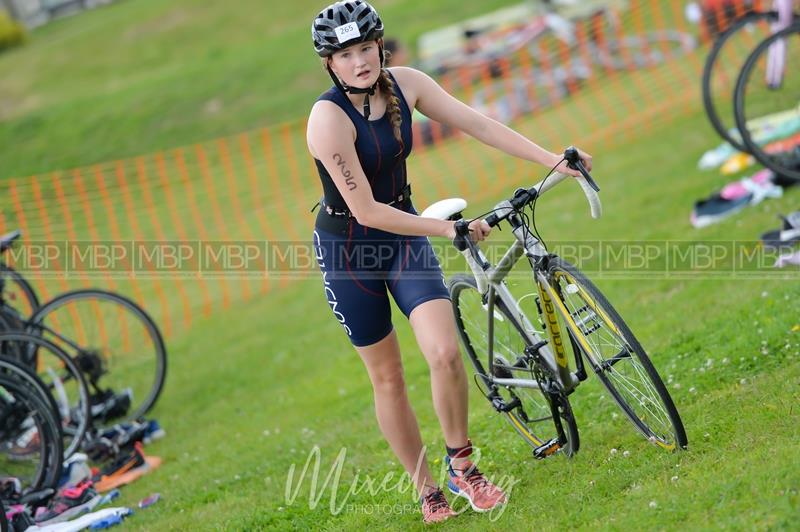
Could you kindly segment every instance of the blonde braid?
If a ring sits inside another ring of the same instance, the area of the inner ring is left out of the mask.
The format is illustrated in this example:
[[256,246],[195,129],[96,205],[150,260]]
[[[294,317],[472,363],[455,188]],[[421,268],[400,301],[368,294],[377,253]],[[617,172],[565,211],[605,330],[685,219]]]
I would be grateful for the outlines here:
[[389,116],[390,122],[393,128],[394,136],[401,146],[400,153],[405,150],[401,132],[402,117],[400,107],[400,102],[398,97],[394,91],[395,84],[391,78],[385,70],[382,70],[378,79],[378,86],[383,93],[385,93],[388,98],[386,111]]

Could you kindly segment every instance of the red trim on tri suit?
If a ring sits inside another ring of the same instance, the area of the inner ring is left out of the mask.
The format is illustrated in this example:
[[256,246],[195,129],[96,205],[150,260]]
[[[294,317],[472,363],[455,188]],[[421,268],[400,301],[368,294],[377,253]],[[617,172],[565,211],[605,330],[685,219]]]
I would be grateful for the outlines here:
[[365,287],[354,275],[350,267],[349,254],[350,256],[350,245],[352,241],[352,228],[353,230],[352,217],[348,221],[348,238],[346,246],[347,255],[346,260],[346,267],[351,279],[355,282],[355,284],[365,292],[371,295],[382,297],[386,297],[386,293],[381,293],[375,292]]

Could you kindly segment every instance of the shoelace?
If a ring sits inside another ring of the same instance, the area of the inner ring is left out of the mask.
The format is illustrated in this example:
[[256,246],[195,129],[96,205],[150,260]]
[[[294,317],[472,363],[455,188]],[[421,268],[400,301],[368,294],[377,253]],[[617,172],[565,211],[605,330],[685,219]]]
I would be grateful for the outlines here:
[[487,486],[489,483],[482,473],[480,472],[476,466],[472,466],[469,470],[463,472],[463,477],[466,482],[476,489],[481,489]]
[[431,511],[435,511],[448,506],[448,503],[441,488],[433,491],[424,497],[424,499],[428,504]]

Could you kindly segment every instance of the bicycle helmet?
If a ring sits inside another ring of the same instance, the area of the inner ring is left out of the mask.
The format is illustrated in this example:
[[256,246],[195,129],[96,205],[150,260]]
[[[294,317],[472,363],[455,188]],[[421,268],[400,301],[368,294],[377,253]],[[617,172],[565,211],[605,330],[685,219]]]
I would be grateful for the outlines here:
[[[315,17],[311,27],[311,34],[315,50],[320,57],[328,57],[337,51],[362,42],[380,39],[384,33],[384,26],[377,12],[370,4],[363,0],[347,0],[334,3],[325,8]],[[377,85],[377,80],[371,87],[365,88],[351,87],[343,84],[333,72],[329,65],[325,66],[336,87],[344,93],[365,94],[364,105],[364,115],[368,120],[370,113],[369,96],[374,95]],[[379,44],[379,55],[382,69],[385,61],[383,47]]]
[[327,57],[337,51],[358,43],[378,39],[384,35],[384,26],[377,12],[370,4],[363,0],[347,0],[334,3],[322,10],[313,21],[311,30],[315,51],[322,57]]

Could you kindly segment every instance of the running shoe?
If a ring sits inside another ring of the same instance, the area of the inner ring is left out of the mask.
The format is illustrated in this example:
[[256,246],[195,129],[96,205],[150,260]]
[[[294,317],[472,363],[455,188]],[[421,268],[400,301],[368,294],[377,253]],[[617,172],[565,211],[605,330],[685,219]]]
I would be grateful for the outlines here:
[[100,501],[101,497],[93,487],[91,481],[87,480],[74,487],[62,489],[50,502],[46,507],[39,507],[36,512],[34,518],[37,525],[44,525],[53,524],[69,520],[77,516],[88,512],[95,508]]
[[437,488],[419,499],[422,506],[423,522],[427,524],[443,521],[453,516],[457,515],[451,508],[441,488]]
[[452,466],[450,457],[446,455],[445,459],[448,470],[448,489],[457,496],[466,498],[474,510],[480,512],[488,511],[499,505],[507,503],[507,498],[503,491],[488,480],[473,463],[468,460],[464,462],[464,469],[457,473]]

